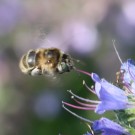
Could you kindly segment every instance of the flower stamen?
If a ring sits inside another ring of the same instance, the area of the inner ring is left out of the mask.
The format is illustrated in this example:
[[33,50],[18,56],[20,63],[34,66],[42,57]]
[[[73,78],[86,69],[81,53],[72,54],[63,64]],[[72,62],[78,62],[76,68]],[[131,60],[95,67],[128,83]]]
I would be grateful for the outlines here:
[[95,104],[99,103],[99,101],[86,99],[87,98],[83,98],[74,94],[71,90],[68,90],[69,93],[73,96],[80,100],[91,103],[97,103]]
[[64,104],[61,106],[67,111],[73,115],[81,120],[91,124],[94,122],[92,121],[91,121],[83,117],[82,117],[71,111],[67,108],[64,106]]
[[82,73],[83,73],[89,76],[90,76],[92,75],[88,72],[78,69],[75,70]]
[[[93,108],[87,107],[85,107],[73,105],[69,103],[62,101],[62,104],[69,106],[76,109],[85,110],[93,110]],[[94,109],[95,109],[95,108],[94,107]]]
[[119,60],[121,64],[123,63],[121,58],[120,57],[120,56],[116,48],[115,44],[115,40],[114,39],[112,40],[114,49]]
[[74,101],[79,104],[83,106],[89,107],[93,107],[95,109],[97,105],[95,105],[83,103],[74,98],[73,99]]
[[88,86],[84,80],[83,79],[83,84],[88,90],[94,94],[96,94],[96,93],[93,87],[92,88],[88,87]]

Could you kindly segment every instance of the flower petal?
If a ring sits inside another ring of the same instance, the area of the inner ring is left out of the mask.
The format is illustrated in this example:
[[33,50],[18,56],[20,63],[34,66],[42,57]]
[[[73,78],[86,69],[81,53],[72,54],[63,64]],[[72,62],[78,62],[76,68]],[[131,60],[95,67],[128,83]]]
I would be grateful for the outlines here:
[[127,84],[131,86],[131,90],[135,95],[135,63],[132,59],[128,59],[126,63],[125,61],[121,66],[121,70],[124,70],[123,77],[123,81],[126,85]]
[[129,106],[127,106],[128,104],[128,100],[127,96],[126,96],[124,91],[119,88],[108,82],[104,79],[102,79],[99,83],[99,81],[95,83],[95,90],[98,97],[101,101],[98,105],[95,111],[96,112],[100,114],[105,112],[107,110],[116,110],[125,109]]
[[93,125],[92,126],[92,127],[95,133],[96,132],[103,132],[104,135],[123,135],[121,134],[127,135],[131,135],[127,132],[126,132],[124,128],[118,124],[106,118],[102,118],[99,120],[94,121]]
[[91,76],[92,80],[95,82],[100,82],[101,80],[97,74],[96,73],[92,73]]

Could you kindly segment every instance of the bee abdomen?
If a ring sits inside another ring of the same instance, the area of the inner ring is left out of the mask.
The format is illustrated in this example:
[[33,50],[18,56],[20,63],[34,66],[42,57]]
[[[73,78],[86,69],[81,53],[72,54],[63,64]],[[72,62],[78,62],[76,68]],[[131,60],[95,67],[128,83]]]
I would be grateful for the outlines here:
[[20,61],[19,66],[22,72],[26,74],[30,74],[32,70],[33,70],[35,66],[35,63],[36,59],[35,61],[36,57],[36,52],[34,50],[30,50],[27,54],[23,55]]
[[19,66],[22,72],[26,74],[29,72],[28,67],[28,65],[26,61],[26,55],[23,55],[20,61]]
[[27,56],[27,60],[28,58],[27,62],[29,67],[31,67],[35,66],[36,58],[36,52],[33,50],[29,51],[29,52]]

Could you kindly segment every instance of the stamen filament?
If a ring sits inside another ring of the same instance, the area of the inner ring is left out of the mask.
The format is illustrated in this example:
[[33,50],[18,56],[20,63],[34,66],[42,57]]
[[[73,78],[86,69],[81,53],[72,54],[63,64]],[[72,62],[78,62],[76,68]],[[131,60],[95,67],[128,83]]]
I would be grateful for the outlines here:
[[83,79],[83,85],[85,85],[85,86],[88,90],[94,94],[96,94],[96,91],[95,93],[94,89],[89,88],[85,81]]
[[121,64],[123,63],[121,58],[120,57],[120,56],[116,48],[115,44],[115,40],[113,38],[112,43],[113,41],[113,46],[115,50],[117,56]]
[[127,92],[132,94],[133,93],[131,89],[133,88],[128,84],[129,83],[123,82],[125,86],[127,89],[126,90]]
[[73,115],[81,120],[91,124],[94,122],[82,117],[71,111],[63,105],[62,107],[67,111]]
[[69,103],[62,101],[63,104],[71,107],[76,109],[87,110],[94,110],[96,108],[84,107],[73,105]]
[[101,103],[99,101],[86,99],[87,98],[83,98],[74,94],[71,90],[68,90],[69,93],[80,100],[91,103],[95,103],[96,104]]
[[90,76],[92,75],[88,72],[78,69],[75,70],[82,73],[83,73],[89,76]]
[[79,104],[83,106],[96,108],[97,105],[94,105],[83,103],[74,98],[73,99],[74,101]]

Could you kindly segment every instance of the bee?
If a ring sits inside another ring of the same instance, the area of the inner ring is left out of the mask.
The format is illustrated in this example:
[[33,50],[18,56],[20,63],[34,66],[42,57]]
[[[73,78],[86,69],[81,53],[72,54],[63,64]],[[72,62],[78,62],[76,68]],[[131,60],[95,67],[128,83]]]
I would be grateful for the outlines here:
[[71,70],[75,69],[73,60],[70,55],[67,54],[61,51],[60,49],[56,48],[41,48],[39,49],[33,49],[28,51],[27,53],[22,56],[19,65],[20,69],[24,74],[28,74],[34,76],[42,75],[49,76],[53,76],[57,74],[61,74],[66,72],[70,72]]

